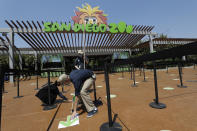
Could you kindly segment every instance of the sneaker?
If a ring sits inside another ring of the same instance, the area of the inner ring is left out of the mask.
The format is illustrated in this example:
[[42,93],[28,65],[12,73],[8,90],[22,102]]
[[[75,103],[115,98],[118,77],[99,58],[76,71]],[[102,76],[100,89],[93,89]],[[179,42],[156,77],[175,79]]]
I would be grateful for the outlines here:
[[91,117],[97,113],[98,112],[97,108],[89,112],[88,113],[87,117]]

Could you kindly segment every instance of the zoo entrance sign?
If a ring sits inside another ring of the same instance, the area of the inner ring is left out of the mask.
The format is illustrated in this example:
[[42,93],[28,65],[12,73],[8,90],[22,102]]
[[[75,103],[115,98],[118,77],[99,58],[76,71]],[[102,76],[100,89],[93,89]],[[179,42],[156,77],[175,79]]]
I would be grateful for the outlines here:
[[65,24],[67,23],[62,23],[60,24],[56,22],[54,23],[49,22],[45,22],[44,25],[44,29],[42,29],[46,32],[57,32],[55,31],[64,32],[66,31],[67,32],[71,31],[78,32],[84,31],[85,28],[85,32],[93,32],[97,33],[99,32],[104,33],[108,31],[111,33],[128,33],[128,34],[132,32],[133,31],[133,27],[132,25],[128,25],[124,22],[119,22],[118,24],[114,23],[110,23],[109,25],[103,24],[80,24],[76,23],[73,25],[70,24],[72,23]]

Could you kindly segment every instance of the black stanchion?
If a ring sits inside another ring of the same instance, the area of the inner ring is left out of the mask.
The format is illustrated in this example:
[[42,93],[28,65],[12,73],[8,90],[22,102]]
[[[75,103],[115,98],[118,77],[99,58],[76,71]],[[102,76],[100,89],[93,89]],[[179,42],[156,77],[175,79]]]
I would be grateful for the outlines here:
[[133,64],[133,85],[130,86],[134,87],[137,87],[135,79],[135,66]]
[[124,67],[123,69],[121,65],[122,76],[120,77],[124,78],[124,73],[123,71]]
[[193,69],[195,69],[195,62],[194,65]]
[[[5,88],[4,83],[2,86],[2,92],[4,93],[8,93],[6,90],[5,92]],[[4,73],[3,79],[3,84],[4,82],[5,81],[4,78],[6,76],[4,72],[3,75]]]
[[166,66],[166,73],[168,73],[168,66]]
[[149,105],[153,108],[160,109],[166,108],[166,105],[162,103],[159,103],[158,90],[157,84],[157,80],[156,67],[155,66],[156,66],[154,62],[154,78],[155,90],[155,98],[153,103],[152,101]]
[[140,73],[140,77],[141,76],[142,70],[141,65],[139,69]]
[[130,78],[131,76],[130,80],[132,80],[132,65],[130,65]]
[[19,81],[20,77],[19,79],[20,75],[20,74],[21,73],[17,72],[17,96],[13,98],[19,98],[24,97],[19,95],[20,90],[18,89],[20,88],[19,86],[20,80]]
[[187,86],[184,86],[182,80],[182,74],[181,67],[182,69],[180,62],[178,65],[179,76],[180,78],[180,85],[177,85],[177,87],[182,88],[187,88]]
[[36,86],[35,90],[39,90],[38,85],[38,70],[36,73]]
[[50,87],[50,73],[51,72],[47,71],[48,79],[48,97],[49,105],[46,106],[42,109],[45,110],[49,110],[53,109],[57,107],[54,103],[52,106],[51,102],[51,98]]
[[96,106],[103,105],[102,101],[100,100],[99,101],[100,98],[99,96],[99,99],[97,99],[96,92],[96,88],[95,81],[93,82],[94,96],[94,101],[93,101],[95,105]]
[[2,91],[4,84],[4,74],[3,67],[0,63],[0,131],[1,129],[1,121],[2,107],[2,101],[3,89]]
[[[115,120],[115,118],[113,122],[112,120],[112,116],[111,107],[110,90],[109,83],[108,66],[107,63],[106,65],[105,63],[105,75],[106,89],[107,97],[108,113],[108,122],[102,124],[100,128],[100,131],[122,131],[122,127],[119,123],[115,122]],[[118,116],[114,117],[116,118]]]
[[146,82],[146,79],[144,66],[143,64],[143,74],[144,78],[143,82]]

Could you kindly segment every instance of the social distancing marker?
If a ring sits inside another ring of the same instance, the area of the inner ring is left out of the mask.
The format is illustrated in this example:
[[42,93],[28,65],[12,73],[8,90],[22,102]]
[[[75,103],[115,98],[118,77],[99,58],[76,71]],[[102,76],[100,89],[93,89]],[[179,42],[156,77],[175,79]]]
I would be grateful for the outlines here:
[[76,95],[74,93],[70,93],[71,97],[72,96]]
[[58,129],[63,128],[64,128],[77,125],[79,124],[79,117],[77,116],[72,120],[71,121],[71,116],[69,116],[71,115],[67,116],[67,121],[60,121],[58,127]]
[[[114,94],[112,94],[111,93],[110,98],[114,98],[118,96]],[[106,96],[105,96],[106,98],[108,97]]]
[[180,80],[178,79],[172,79],[175,80]]
[[135,82],[137,84],[141,82]]
[[124,78],[121,77],[117,79],[119,79],[120,80]]
[[104,86],[99,86],[101,85],[95,87],[99,88],[102,88]]
[[30,84],[31,86],[36,85],[36,83],[32,83]]
[[150,77],[146,77],[144,78],[148,78]]
[[170,87],[165,87],[162,89],[167,90],[174,90],[174,88]]
[[170,76],[175,76],[175,74],[170,74]]

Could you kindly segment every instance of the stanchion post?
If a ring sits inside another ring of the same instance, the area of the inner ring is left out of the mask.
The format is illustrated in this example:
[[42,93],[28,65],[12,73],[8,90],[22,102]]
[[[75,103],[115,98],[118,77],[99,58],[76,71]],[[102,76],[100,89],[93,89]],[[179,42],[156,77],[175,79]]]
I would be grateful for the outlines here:
[[122,77],[123,78],[124,78],[124,74],[122,66],[121,65]]
[[107,63],[105,63],[105,74],[106,90],[107,98],[108,114],[108,122],[102,124],[100,128],[100,131],[122,131],[122,127],[119,123],[115,122],[112,121],[112,116],[111,105],[110,92],[109,79],[108,68],[109,70]]
[[38,69],[36,72],[36,86],[35,90],[39,90],[38,85]]
[[179,76],[180,80],[180,85],[177,85],[177,87],[182,88],[187,88],[187,86],[184,86],[182,80],[182,72],[181,67],[182,69],[180,62],[178,65]]
[[51,105],[51,99],[50,94],[51,96],[50,91],[50,72],[49,71],[47,72],[48,78],[48,97],[49,105]]
[[157,78],[156,67],[155,62],[153,62],[154,70],[154,78],[155,92],[155,98],[153,103],[152,101],[149,105],[153,108],[160,109],[166,108],[166,105],[162,103],[159,103],[158,89],[157,84]]
[[20,74],[18,70],[17,70],[16,74],[17,78],[17,96],[13,98],[19,98],[24,97],[19,95],[20,91],[19,87],[20,88],[19,84],[20,82]]
[[143,82],[146,82],[146,78],[145,74],[144,63],[143,65],[143,74],[144,78]]
[[140,67],[140,77],[142,72],[141,64]]
[[130,74],[131,72],[130,77],[131,77],[130,80],[132,80],[132,65],[130,65]]
[[2,107],[2,97],[3,93],[2,89],[4,85],[4,72],[2,64],[0,64],[0,131],[1,129],[1,121]]
[[137,87],[135,77],[135,66],[133,64],[133,83],[132,87]]
[[51,99],[50,87],[51,89],[50,84],[50,71],[47,71],[48,79],[48,102],[49,104],[42,109],[44,110],[48,110],[53,109],[57,107],[54,103],[52,106]]
[[168,73],[168,64],[166,67],[166,73]]

